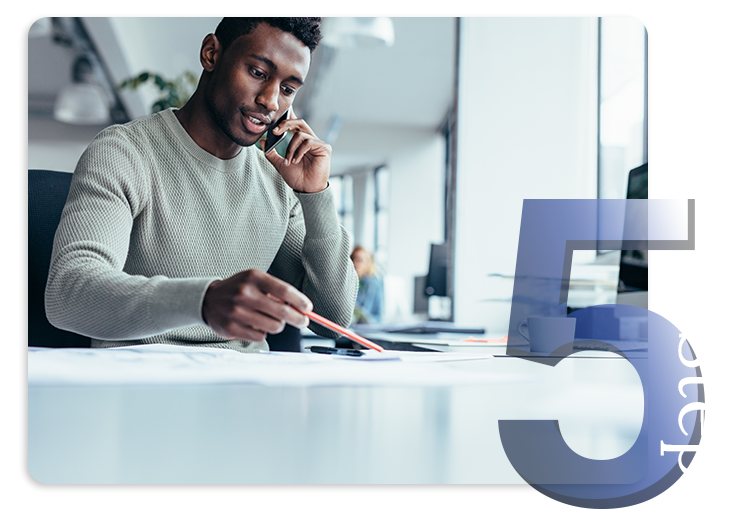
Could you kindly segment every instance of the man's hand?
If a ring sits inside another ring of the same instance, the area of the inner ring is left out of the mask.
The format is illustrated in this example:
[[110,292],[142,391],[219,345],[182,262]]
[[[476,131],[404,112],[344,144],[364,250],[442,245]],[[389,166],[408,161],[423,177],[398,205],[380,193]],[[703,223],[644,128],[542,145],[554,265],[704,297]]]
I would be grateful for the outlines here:
[[306,327],[309,323],[308,318],[294,308],[307,312],[312,310],[312,303],[305,295],[291,285],[267,273],[257,270],[246,270],[229,278],[211,283],[204,297],[202,310],[204,320],[213,331],[226,338],[255,342],[260,342],[265,339],[267,333],[276,334],[282,331],[287,323],[299,328]]
[[295,119],[292,109],[289,118],[281,123],[275,128],[274,133],[279,135],[286,131],[292,131],[292,138],[287,148],[286,155],[284,159],[273,149],[266,157],[278,171],[289,186],[295,191],[307,193],[314,193],[324,190],[327,186],[330,171],[331,157],[331,146],[318,138],[308,124],[302,119]]

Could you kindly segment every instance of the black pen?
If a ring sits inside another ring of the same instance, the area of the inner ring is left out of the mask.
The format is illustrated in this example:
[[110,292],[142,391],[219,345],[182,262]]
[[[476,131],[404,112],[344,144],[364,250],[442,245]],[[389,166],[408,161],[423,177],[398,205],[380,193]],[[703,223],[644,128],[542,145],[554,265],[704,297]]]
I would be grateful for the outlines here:
[[311,352],[325,354],[334,354],[359,357],[365,355],[362,351],[353,349],[349,349],[330,347],[314,346],[310,346],[312,347],[307,347]]

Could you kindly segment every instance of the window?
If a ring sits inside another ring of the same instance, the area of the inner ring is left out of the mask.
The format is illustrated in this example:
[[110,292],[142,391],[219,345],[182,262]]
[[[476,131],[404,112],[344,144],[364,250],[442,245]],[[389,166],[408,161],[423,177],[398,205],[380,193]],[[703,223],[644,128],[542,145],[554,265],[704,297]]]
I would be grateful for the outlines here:
[[382,265],[386,265],[388,261],[389,219],[389,188],[390,172],[387,167],[382,166],[375,169],[374,174],[375,197],[374,210],[374,240],[375,246],[374,255],[378,263]]
[[638,19],[626,17],[606,17],[599,19],[599,78],[598,197],[602,199],[622,199],[626,197],[627,176],[630,170],[647,162],[647,35],[644,27]]
[[390,170],[385,166],[380,166],[375,169],[329,177],[329,182],[339,219],[343,226],[350,232],[354,245],[362,245],[373,253],[377,264],[383,269],[387,266],[389,235],[389,192]]
[[349,175],[343,175],[339,176],[331,176],[329,179],[329,187],[332,192],[339,219],[342,225],[351,233],[353,232],[353,225],[354,221],[353,210],[352,177]]

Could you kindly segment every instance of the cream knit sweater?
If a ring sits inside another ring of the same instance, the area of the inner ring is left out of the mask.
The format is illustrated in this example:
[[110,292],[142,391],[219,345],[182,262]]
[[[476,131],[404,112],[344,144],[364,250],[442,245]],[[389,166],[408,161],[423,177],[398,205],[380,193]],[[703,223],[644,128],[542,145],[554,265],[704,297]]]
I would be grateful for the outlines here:
[[[214,333],[202,320],[202,302],[209,283],[248,269],[272,270],[273,274],[301,289],[312,301],[316,312],[346,326],[351,321],[358,281],[350,260],[349,234],[339,225],[330,189],[314,194],[295,193],[255,146],[245,148],[234,158],[222,161],[197,146],[169,109],[159,113],[102,131],[83,154],[75,170],[69,194],[55,238],[45,300],[48,319],[56,327],[92,337],[92,347],[108,347],[146,343],[166,343],[224,347],[247,351],[267,348],[266,342],[254,343],[227,340]],[[313,323],[311,328],[320,335],[336,336]]]

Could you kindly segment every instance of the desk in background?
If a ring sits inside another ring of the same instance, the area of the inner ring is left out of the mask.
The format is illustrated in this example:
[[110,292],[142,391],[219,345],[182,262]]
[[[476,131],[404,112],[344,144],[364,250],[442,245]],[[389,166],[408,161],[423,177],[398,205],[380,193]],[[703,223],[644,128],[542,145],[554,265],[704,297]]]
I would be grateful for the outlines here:
[[[498,357],[507,356],[507,337],[501,337],[485,335],[469,336],[459,333],[417,333],[411,334],[405,333],[374,331],[364,331],[360,334],[389,350],[400,351],[435,352],[482,355],[486,354]],[[619,348],[629,359],[647,359],[647,341],[621,341],[617,340],[608,342]],[[577,358],[598,358],[596,352],[585,348],[608,349],[608,343],[597,340],[584,340],[576,337],[580,348],[572,357]],[[512,357],[528,357],[532,356],[528,342],[524,340],[511,345]],[[345,339],[344,346],[358,348],[362,347]],[[307,345],[314,345],[313,339],[306,337]]]

